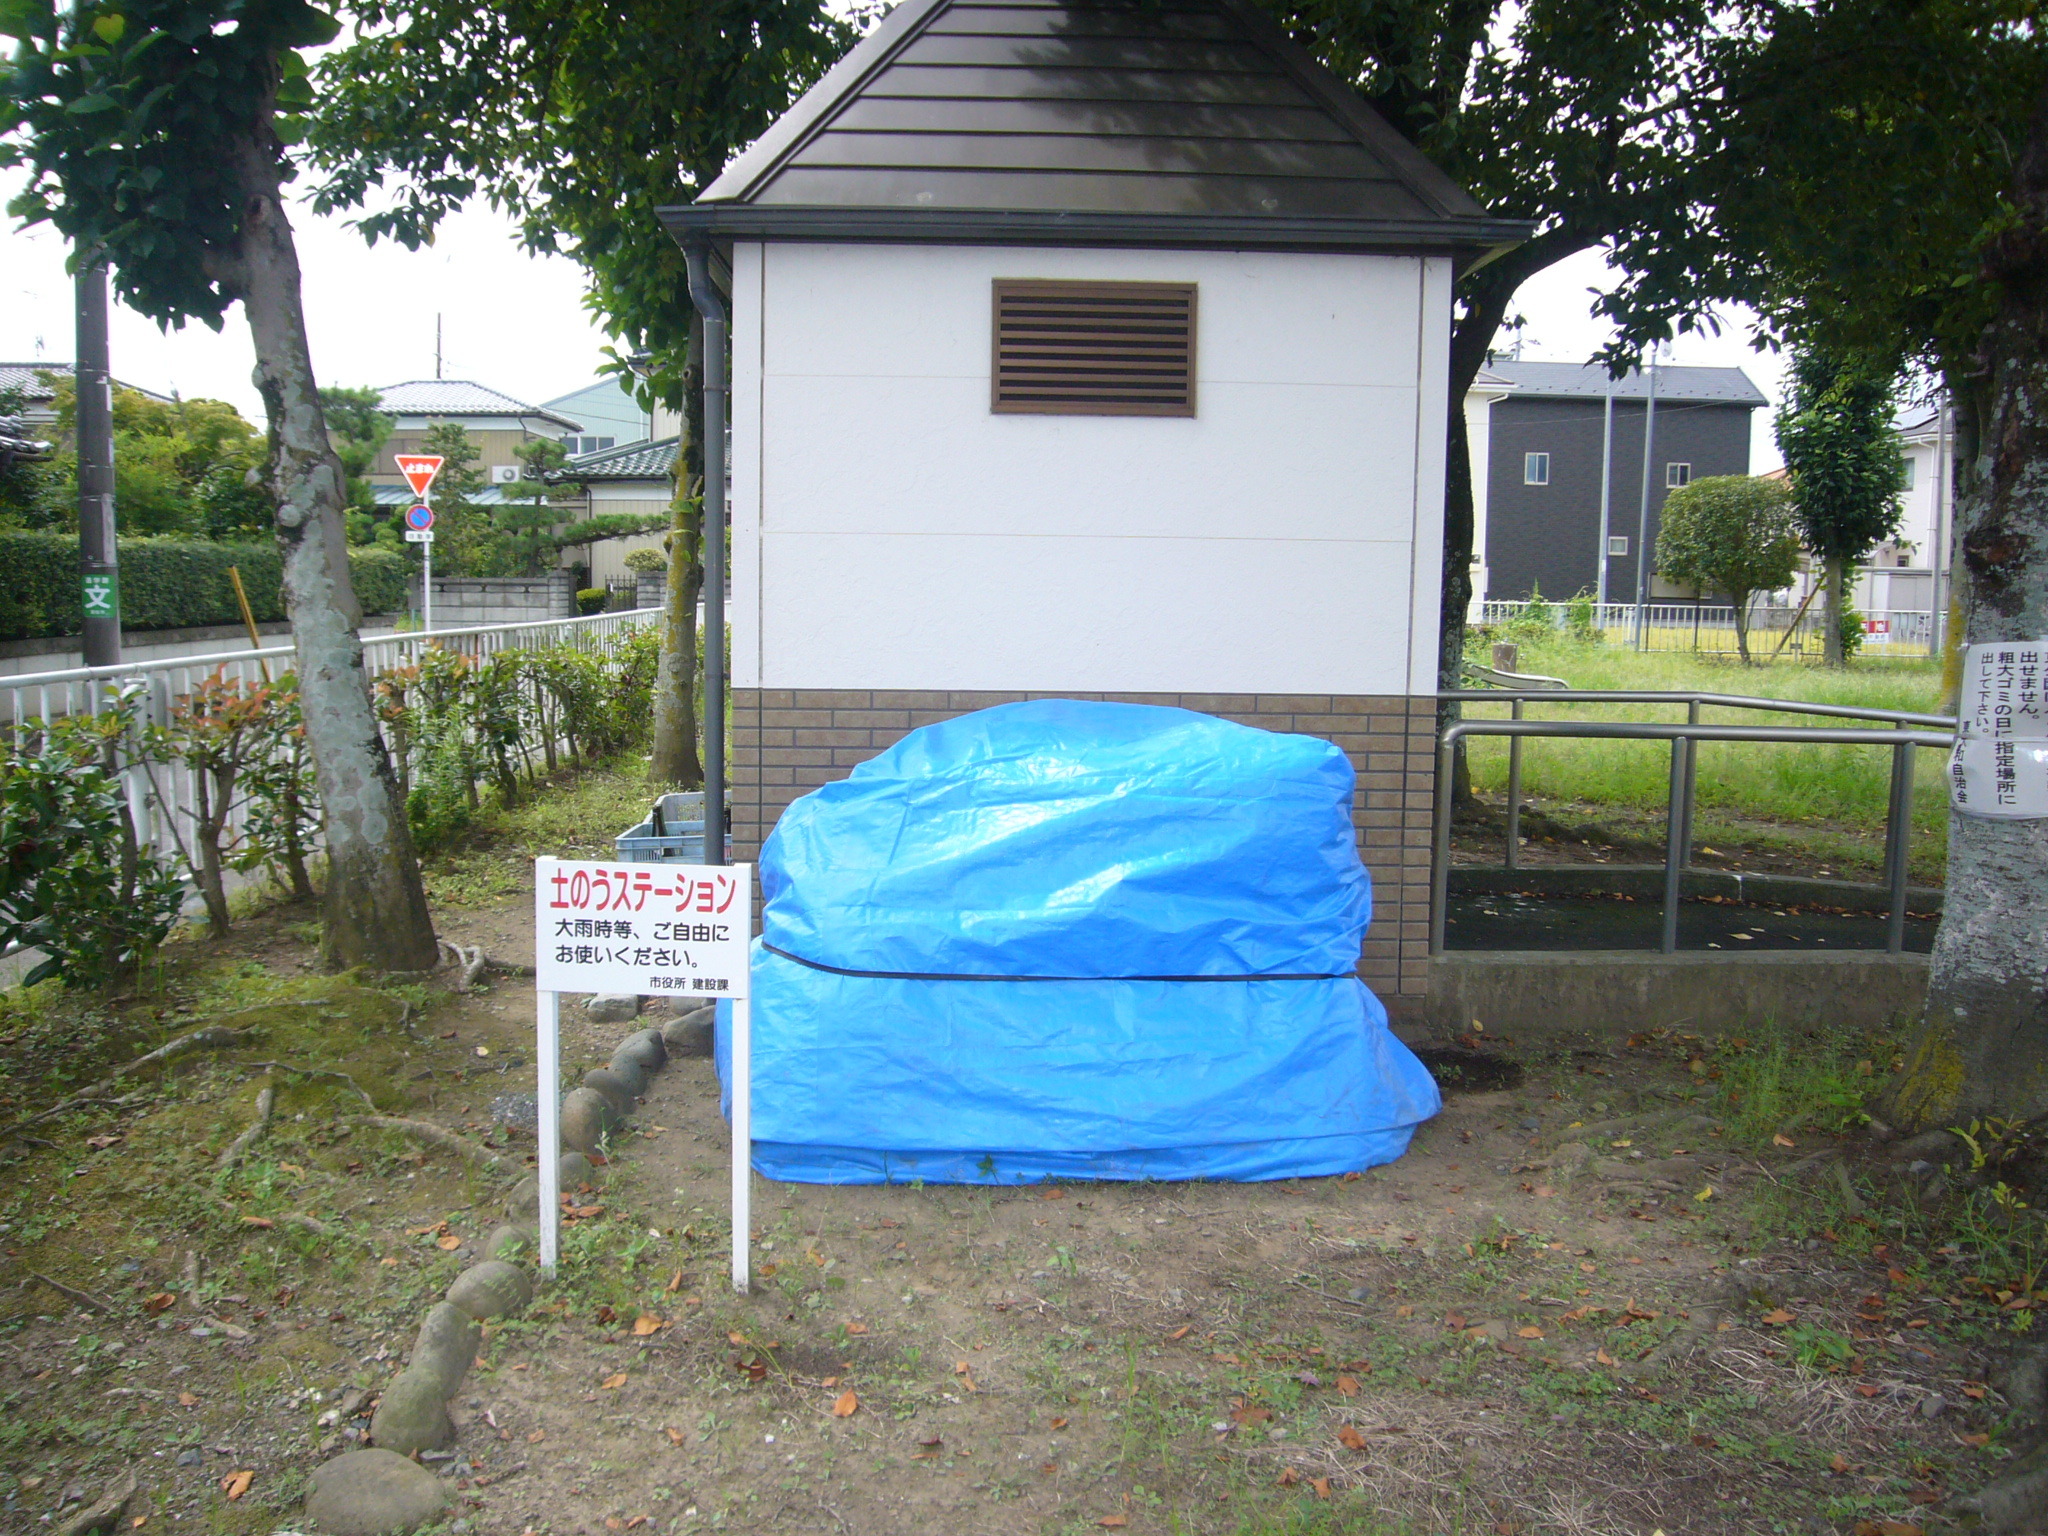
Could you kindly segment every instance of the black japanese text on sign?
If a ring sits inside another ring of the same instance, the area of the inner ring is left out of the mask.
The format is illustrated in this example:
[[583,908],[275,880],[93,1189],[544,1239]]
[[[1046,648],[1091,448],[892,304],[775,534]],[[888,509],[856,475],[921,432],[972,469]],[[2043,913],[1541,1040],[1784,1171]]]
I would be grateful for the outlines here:
[[536,861],[536,985],[543,991],[635,993],[645,995],[688,993],[711,998],[745,996],[751,913],[751,866],[613,863],[543,859]]

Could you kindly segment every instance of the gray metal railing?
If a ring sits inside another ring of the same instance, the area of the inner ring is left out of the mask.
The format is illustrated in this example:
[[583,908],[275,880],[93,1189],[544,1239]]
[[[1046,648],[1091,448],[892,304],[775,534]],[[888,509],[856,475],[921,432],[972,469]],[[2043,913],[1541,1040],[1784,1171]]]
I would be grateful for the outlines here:
[[[1460,720],[1441,733],[1435,799],[1435,840],[1431,921],[1431,954],[1443,952],[1449,876],[1453,773],[1458,744],[1472,736],[1503,736],[1510,740],[1504,868],[1517,870],[1521,805],[1521,742],[1530,737],[1670,741],[1671,751],[1660,950],[1676,952],[1680,887],[1691,853],[1698,742],[1705,741],[1888,746],[1893,755],[1885,837],[1884,882],[1889,894],[1887,950],[1896,953],[1903,949],[1915,749],[1950,749],[1955,721],[1951,716],[1735,695],[1654,691],[1552,690],[1457,690],[1440,695],[1450,700],[1509,704],[1510,719]],[[1688,720],[1670,723],[1526,719],[1521,711],[1529,702],[1684,703]],[[1892,729],[1727,725],[1702,722],[1699,712],[1707,706],[1888,723]]]

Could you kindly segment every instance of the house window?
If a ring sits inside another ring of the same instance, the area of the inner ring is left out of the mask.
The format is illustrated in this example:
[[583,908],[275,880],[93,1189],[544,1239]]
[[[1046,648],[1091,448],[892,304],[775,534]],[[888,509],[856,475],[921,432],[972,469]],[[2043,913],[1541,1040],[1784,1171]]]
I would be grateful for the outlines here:
[[1095,415],[1195,416],[1196,285],[1191,283],[1073,282],[996,280],[993,286],[992,412],[999,413]]
[[1668,462],[1666,468],[1666,488],[1676,488],[1688,485],[1692,477],[1692,466],[1685,462]]
[[1524,485],[1547,486],[1550,482],[1550,455],[1546,452],[1525,453],[1524,476]]
[[1629,552],[1629,540],[1627,536],[1610,536],[1608,540],[1608,556],[1613,557],[1626,557]]
[[608,450],[614,447],[616,443],[615,437],[587,436],[569,436],[564,441],[564,445],[571,457]]
[[1917,459],[1906,455],[1903,459],[1903,473],[1901,485],[1902,491],[1911,492],[1915,487]]

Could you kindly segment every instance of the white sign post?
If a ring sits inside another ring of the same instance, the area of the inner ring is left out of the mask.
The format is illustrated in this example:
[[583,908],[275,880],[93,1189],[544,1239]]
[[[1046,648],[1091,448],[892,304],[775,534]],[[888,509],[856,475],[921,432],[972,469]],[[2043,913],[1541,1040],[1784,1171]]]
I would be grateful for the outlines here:
[[[442,455],[394,455],[394,463],[422,504],[406,513],[407,526],[405,536],[408,542],[419,542],[423,547],[422,627],[425,633],[432,632],[432,559],[434,518],[431,505],[430,486],[446,461]],[[425,515],[422,521],[415,517],[422,511]]]
[[750,1279],[751,1046],[749,1009],[752,866],[572,861],[543,857],[535,863],[537,1080],[541,1269],[552,1277],[559,1258],[560,1191],[558,1186],[560,1077],[559,994],[566,991],[670,996],[731,1003],[731,1065],[733,1279],[736,1290],[747,1291]]

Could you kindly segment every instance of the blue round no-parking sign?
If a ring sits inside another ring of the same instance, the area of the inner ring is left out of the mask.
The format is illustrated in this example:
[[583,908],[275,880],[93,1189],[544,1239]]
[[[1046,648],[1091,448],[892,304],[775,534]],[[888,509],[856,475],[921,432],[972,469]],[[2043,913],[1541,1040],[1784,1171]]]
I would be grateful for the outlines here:
[[404,518],[406,526],[409,530],[421,532],[430,531],[434,525],[435,517],[432,507],[421,504],[416,504],[408,509]]

